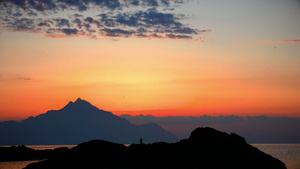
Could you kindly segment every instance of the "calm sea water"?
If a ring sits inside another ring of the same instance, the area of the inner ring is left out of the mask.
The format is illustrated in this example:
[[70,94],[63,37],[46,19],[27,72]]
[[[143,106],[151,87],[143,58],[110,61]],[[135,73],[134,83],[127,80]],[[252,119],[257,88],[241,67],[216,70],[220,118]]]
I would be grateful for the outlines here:
[[256,147],[262,151],[280,160],[286,164],[287,169],[300,169],[300,144],[250,144],[252,145],[255,147]]
[[[250,144],[257,148],[266,153],[284,162],[287,167],[287,169],[300,169],[300,144]],[[25,167],[25,166],[29,164],[38,161],[21,161],[17,162],[0,162],[0,169],[21,169]],[[66,147],[71,148],[75,146],[76,145],[33,145],[29,146],[26,146],[35,149],[41,150],[46,149],[52,149],[60,147]]]

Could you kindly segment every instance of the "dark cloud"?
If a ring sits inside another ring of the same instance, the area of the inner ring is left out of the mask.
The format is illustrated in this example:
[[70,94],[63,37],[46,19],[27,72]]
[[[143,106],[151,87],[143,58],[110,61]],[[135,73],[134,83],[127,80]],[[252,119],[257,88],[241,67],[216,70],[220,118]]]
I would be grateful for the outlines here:
[[34,9],[38,11],[51,10],[55,8],[57,8],[56,4],[50,0],[2,0],[0,3],[11,3],[21,8],[26,9]]
[[37,13],[32,11],[28,11],[27,15],[32,17],[37,16],[39,15]]
[[[109,9],[114,10],[121,7],[121,4],[119,0],[95,0],[96,4],[102,6],[100,7],[105,7]],[[90,1],[93,2],[92,0]]]
[[44,4],[40,3],[38,3],[37,5],[36,3],[35,9],[39,11],[44,11],[45,9],[45,8]]
[[157,7],[159,5],[157,0],[143,0],[143,3],[147,5],[148,6]]
[[82,17],[84,16],[81,14],[76,13],[72,15],[75,17],[79,17],[77,18]]
[[74,36],[81,35],[83,34],[76,29],[62,28],[63,29],[57,28],[58,29],[54,28],[50,28],[46,30],[47,34],[47,37],[54,38],[60,38],[70,36]]
[[94,20],[92,17],[88,17],[85,19],[83,19],[87,22],[92,23]]
[[71,27],[70,23],[68,19],[60,18],[55,19],[53,20],[56,21],[56,26],[59,27],[66,27],[70,28]]
[[164,11],[174,11],[176,9],[174,8],[164,8]]
[[80,11],[84,11],[89,9],[90,6],[94,6],[111,10],[118,10],[122,9],[123,6],[132,6],[153,7],[166,6],[170,6],[170,4],[182,4],[183,2],[184,1],[174,0],[120,0],[1,0],[0,3],[5,5],[8,4],[12,4],[21,8],[26,9],[34,9],[38,11],[59,10],[64,10],[70,8],[74,8]]
[[182,4],[184,3],[184,0],[174,0],[175,3]]
[[12,15],[16,17],[20,17],[24,14],[18,12],[16,13],[15,13]]
[[[12,2],[16,5],[21,6],[25,6],[26,4],[26,0],[12,0],[14,1],[10,1]],[[5,0],[2,0],[2,2],[5,2]]]
[[139,1],[140,0],[131,0],[131,4],[135,6],[138,6],[140,4]]
[[79,11],[85,11],[89,8],[85,5],[79,5],[78,8]]
[[178,3],[182,4],[182,2],[178,2],[173,0],[140,0],[142,1],[142,5],[151,7],[166,6],[170,6],[171,2],[172,3],[178,4]]
[[140,12],[135,15],[139,17],[144,19],[141,21],[144,21],[143,22],[150,25],[160,25],[165,27],[176,26],[178,27],[183,25],[181,23],[176,21],[176,19],[174,15],[169,13],[163,13],[159,12],[155,9],[151,9],[145,12]]
[[198,31],[204,33],[211,32],[211,30],[200,30],[202,31]]
[[138,26],[139,18],[138,18],[134,16],[130,16],[126,14],[118,14],[116,17],[116,22],[123,25],[131,26],[133,27]]
[[121,29],[111,29],[105,28],[107,29],[104,29],[101,31],[105,33],[103,34],[104,36],[117,37],[128,37],[130,36],[135,32]]
[[166,6],[169,6],[170,4],[169,0],[161,0],[161,3]]
[[126,27],[133,27],[130,29],[136,29],[133,34],[131,30],[129,35],[141,37],[165,38],[180,39],[190,39],[193,37],[189,34],[198,34],[198,30],[187,27],[177,21],[178,20],[173,14],[167,13],[162,13],[153,8],[146,11],[139,11],[135,13],[131,14],[127,13],[119,13],[117,16],[111,17],[105,14],[100,15],[101,17],[101,21],[105,23],[103,26],[114,27],[119,27],[117,26]]
[[38,26],[43,27],[43,26],[50,27],[50,24],[48,22],[44,21],[43,21],[39,23]]
[[73,21],[73,23],[75,23],[78,28],[81,29],[82,27],[82,22],[79,18],[75,18]]
[[12,22],[9,22],[7,26],[13,30],[14,31],[29,31],[31,32],[36,31],[36,26],[34,20],[35,19],[21,18],[20,19],[16,19]]
[[101,26],[102,25],[108,27],[113,27],[117,26],[115,20],[111,19],[113,18],[108,18],[110,17],[106,14],[99,14],[98,16],[102,17],[100,19]]
[[197,30],[186,27],[181,27],[174,29],[175,34],[176,33],[185,34],[197,34]]
[[77,29],[61,29],[62,32],[69,36],[71,35],[75,35],[79,32],[78,31]]
[[[172,8],[176,4],[184,3],[184,1],[174,0],[176,1],[166,0],[51,0],[0,0],[1,17],[2,27],[9,30],[18,31],[45,32],[48,37],[61,37],[82,35],[94,38],[98,36],[117,37],[159,38],[180,39],[192,39],[201,33],[210,32],[207,30],[198,30],[185,25],[180,21],[186,16],[158,11],[159,7]],[[65,10],[68,10],[74,13],[64,18],[58,18],[52,17]],[[93,9],[101,12],[100,14],[92,16],[86,16],[80,12]],[[135,11],[129,10],[131,6],[139,7]]]
[[87,29],[85,30],[90,30],[91,26],[90,24],[86,23],[83,24],[83,26]]
[[141,27],[137,29],[137,33],[146,33],[147,31],[148,30],[142,27]]
[[166,35],[168,38],[175,39],[192,39],[192,36],[184,35],[168,34]]

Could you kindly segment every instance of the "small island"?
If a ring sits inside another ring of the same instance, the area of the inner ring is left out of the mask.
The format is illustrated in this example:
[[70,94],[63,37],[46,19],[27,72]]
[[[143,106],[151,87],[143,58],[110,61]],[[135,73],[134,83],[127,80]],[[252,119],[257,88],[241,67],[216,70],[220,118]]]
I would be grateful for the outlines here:
[[[184,139],[174,143],[157,142],[150,144],[145,144],[141,143],[128,146],[102,140],[92,140],[88,142],[82,143],[71,149],[65,148],[60,148],[52,150],[48,150],[41,154],[41,157],[33,156],[37,159],[46,159],[36,163],[29,164],[25,169],[45,169],[86,168],[93,169],[103,168],[120,169],[131,168],[135,169],[142,168],[156,169],[154,168],[169,169],[179,169],[183,168],[194,169],[220,169],[224,168],[237,169],[286,169],[285,164],[279,160],[269,155],[246,143],[245,138],[233,133],[229,134],[207,127],[203,128],[198,128],[193,131],[188,139]],[[39,150],[27,150],[33,152]]]

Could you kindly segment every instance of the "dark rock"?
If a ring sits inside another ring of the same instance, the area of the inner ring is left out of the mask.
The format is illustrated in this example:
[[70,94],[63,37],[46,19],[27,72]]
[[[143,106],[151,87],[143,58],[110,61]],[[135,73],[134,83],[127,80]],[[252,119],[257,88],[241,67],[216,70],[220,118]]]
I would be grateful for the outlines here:
[[175,143],[171,143],[159,142],[151,144],[133,144],[128,147],[123,145],[105,141],[95,140],[80,144],[64,153],[63,155],[51,158],[41,162],[30,164],[26,167],[26,169],[75,168],[119,168],[147,168],[152,169],[156,168],[169,169],[185,168],[192,169],[219,169],[223,168],[238,169],[286,169],[284,163],[262,152],[256,148],[246,143],[243,138],[235,134],[229,134],[215,130],[211,128],[197,128],[192,132],[190,137]]
[[52,151],[48,150],[35,150],[27,147],[23,145],[19,145],[21,146],[2,147],[0,147],[0,161],[16,161],[35,160],[39,160],[46,159],[50,157],[52,153]]

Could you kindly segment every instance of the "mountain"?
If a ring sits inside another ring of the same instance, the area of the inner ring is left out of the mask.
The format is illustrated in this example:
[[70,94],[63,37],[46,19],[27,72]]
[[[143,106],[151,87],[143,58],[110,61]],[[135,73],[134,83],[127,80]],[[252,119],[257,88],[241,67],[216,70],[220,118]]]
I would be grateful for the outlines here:
[[207,115],[199,116],[165,116],[161,117],[149,115],[138,115],[134,116],[130,115],[124,115],[124,114],[118,117],[127,119],[130,123],[135,124],[144,124],[152,122],[156,123],[166,129],[172,133],[176,136],[182,139],[188,137],[192,130],[198,127],[210,127],[227,132],[233,132],[238,134],[244,137],[250,143],[300,143],[300,118],[290,117],[276,117],[260,115],[260,116],[244,116],[229,115],[211,116]]
[[150,123],[143,125],[134,125],[123,119],[109,112],[99,109],[88,102],[79,98],[74,102],[69,102],[66,106],[59,110],[52,110],[35,117],[29,117],[21,122],[13,121],[0,122],[0,145],[14,145],[55,144],[76,144],[94,139],[99,139],[124,144],[138,143],[141,137],[145,143],[150,143],[159,141],[172,142],[178,141],[178,138],[154,123]]

